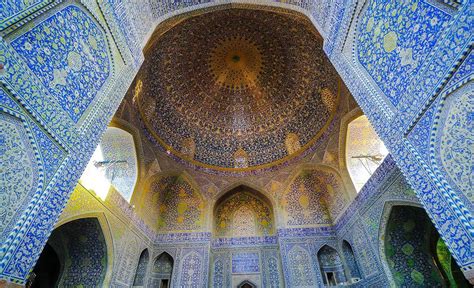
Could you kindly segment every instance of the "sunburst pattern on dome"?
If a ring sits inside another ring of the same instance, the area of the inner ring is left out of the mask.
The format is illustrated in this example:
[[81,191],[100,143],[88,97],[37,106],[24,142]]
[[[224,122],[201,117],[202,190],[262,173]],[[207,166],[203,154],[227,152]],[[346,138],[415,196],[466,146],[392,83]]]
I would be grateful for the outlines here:
[[[286,14],[262,10],[240,9],[225,9],[206,13],[184,19],[154,40],[147,49],[144,63],[137,78],[143,83],[138,101],[141,115],[145,125],[156,141],[173,155],[198,166],[219,170],[240,171],[269,167],[286,161],[311,147],[329,125],[337,104],[337,79],[336,72],[327,59],[322,49],[322,39],[313,29],[309,21],[298,14]],[[288,150],[288,139],[296,135],[300,139]],[[193,153],[183,152],[188,150],[191,143]],[[320,97],[323,90],[326,97]],[[334,99],[327,99],[329,94]]]
[[262,55],[257,45],[253,42],[245,38],[237,37],[233,38],[225,38],[213,48],[210,54],[210,69],[215,78],[217,84],[231,90],[251,88],[257,86],[257,79],[262,70]]

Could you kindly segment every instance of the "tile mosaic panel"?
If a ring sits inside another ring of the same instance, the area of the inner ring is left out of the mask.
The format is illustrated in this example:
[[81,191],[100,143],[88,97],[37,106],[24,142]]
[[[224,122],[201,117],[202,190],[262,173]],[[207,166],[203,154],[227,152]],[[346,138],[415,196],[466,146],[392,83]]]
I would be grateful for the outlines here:
[[20,54],[33,72],[41,79],[42,83],[56,99],[74,122],[78,122],[106,81],[111,73],[111,68],[106,37],[103,31],[94,20],[78,7],[70,5],[51,16],[24,34],[15,39],[11,43],[12,47]]
[[421,64],[427,58],[439,39],[441,34],[451,19],[450,15],[424,1],[413,0],[401,2],[370,1],[361,22],[357,39],[358,58],[360,62],[393,105],[397,106],[404,94],[404,89],[407,85],[419,71]]
[[236,274],[259,273],[260,271],[260,258],[258,252],[242,252],[240,253],[236,253],[232,254],[232,273]]

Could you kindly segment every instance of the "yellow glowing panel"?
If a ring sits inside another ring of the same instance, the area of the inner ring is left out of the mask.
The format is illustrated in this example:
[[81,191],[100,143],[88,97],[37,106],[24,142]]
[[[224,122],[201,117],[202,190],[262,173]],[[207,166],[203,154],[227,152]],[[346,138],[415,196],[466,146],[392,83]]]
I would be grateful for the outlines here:
[[346,144],[346,163],[349,173],[349,174],[358,193],[386,156],[388,152],[384,144],[378,136],[365,115],[363,115],[350,122],[348,126]]

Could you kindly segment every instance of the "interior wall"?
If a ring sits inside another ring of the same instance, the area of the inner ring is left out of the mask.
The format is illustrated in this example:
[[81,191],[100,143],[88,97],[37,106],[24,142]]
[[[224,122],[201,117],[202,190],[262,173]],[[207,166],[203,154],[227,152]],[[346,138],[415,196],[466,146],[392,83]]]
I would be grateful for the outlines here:
[[284,222],[284,227],[302,227],[329,226],[335,223],[349,204],[349,196],[345,188],[341,178],[337,170],[331,168],[323,165],[318,165],[311,167],[305,167],[300,171],[295,171],[295,176],[290,178],[290,181],[280,200]]
[[153,228],[157,233],[176,232],[193,232],[202,231],[207,228],[208,221],[205,209],[207,206],[207,201],[200,192],[200,188],[188,177],[183,174],[177,173],[159,173],[150,177],[142,194],[142,198],[137,204],[138,208],[137,213],[144,219],[148,226]]
[[[59,226],[72,220],[99,215],[102,223],[108,223],[109,235],[104,232],[104,239],[111,238],[105,242],[112,243],[113,249],[107,249],[108,263],[114,262],[110,279],[108,283],[116,287],[127,287],[133,283],[139,268],[146,271],[143,279],[146,287],[155,287],[163,278],[154,267],[158,256],[165,252],[173,259],[171,287],[187,286],[200,287],[207,285],[214,287],[235,287],[247,279],[259,287],[299,287],[323,285],[324,281],[322,271],[334,271],[337,279],[360,278],[360,282],[351,284],[355,287],[367,287],[367,285],[388,285],[392,280],[385,270],[391,263],[384,258],[384,242],[388,216],[386,207],[396,203],[419,205],[417,198],[396,166],[392,158],[389,156],[335,224],[329,227],[286,228],[280,227],[276,236],[213,238],[210,232],[172,233],[155,234],[141,219],[122,196],[112,188],[104,201],[78,184],[60,219]],[[338,260],[336,266],[325,260],[335,257],[318,258],[318,251],[330,246],[336,251]],[[140,253],[146,248],[151,252],[147,267],[139,267]],[[343,240],[351,244],[353,251],[353,258],[348,258]],[[354,264],[359,270],[359,278],[352,275]],[[76,231],[74,235],[81,234]]]
[[318,251],[325,245],[332,247],[337,251],[344,264],[344,276],[350,281],[349,272],[350,268],[348,262],[354,260],[346,259],[343,247],[343,241],[349,242],[353,249],[355,262],[360,270],[360,282],[354,283],[354,287],[366,287],[370,285],[387,285],[391,281],[386,277],[379,254],[379,229],[382,224],[383,206],[394,201],[404,201],[410,203],[419,203],[413,191],[406,182],[400,171],[396,167],[392,158],[389,156],[383,163],[336,223],[334,227],[319,227],[299,229],[294,228],[280,229],[279,234],[279,242],[286,285],[290,287],[299,287],[323,285],[323,279],[320,272],[321,268],[317,256]]
[[252,244],[220,245],[214,242],[211,248],[211,252],[210,271],[211,275],[209,287],[236,287],[243,282],[247,280],[259,287],[283,287],[284,283],[281,267],[280,254],[277,245]]
[[0,184],[5,193],[0,206],[0,213],[4,219],[0,228],[1,257],[0,279],[24,284],[76,183],[108,122],[122,98],[134,72],[125,65],[127,56],[120,51],[97,4],[91,2],[84,5],[75,1],[56,2],[42,1],[14,3],[9,1],[0,4],[1,61],[0,76],[0,105],[1,139],[7,139],[0,156],[3,167],[8,171],[17,171],[10,174],[5,174],[7,181]]

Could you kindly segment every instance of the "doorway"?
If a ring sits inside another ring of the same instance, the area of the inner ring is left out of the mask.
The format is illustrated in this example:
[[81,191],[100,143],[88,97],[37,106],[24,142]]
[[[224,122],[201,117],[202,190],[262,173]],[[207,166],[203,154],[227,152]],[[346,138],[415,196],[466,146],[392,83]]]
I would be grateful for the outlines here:
[[326,272],[326,279],[329,287],[330,286],[336,286],[337,284],[337,280],[335,274],[332,272]]
[[247,280],[246,280],[242,282],[236,287],[241,288],[256,288],[257,286],[251,282]]
[[169,280],[167,279],[162,279],[160,284],[160,288],[168,288],[169,286]]
[[28,280],[26,287],[33,288],[41,288],[56,287],[59,277],[61,268],[61,264],[58,256],[55,250],[48,244],[46,244],[35,267]]

